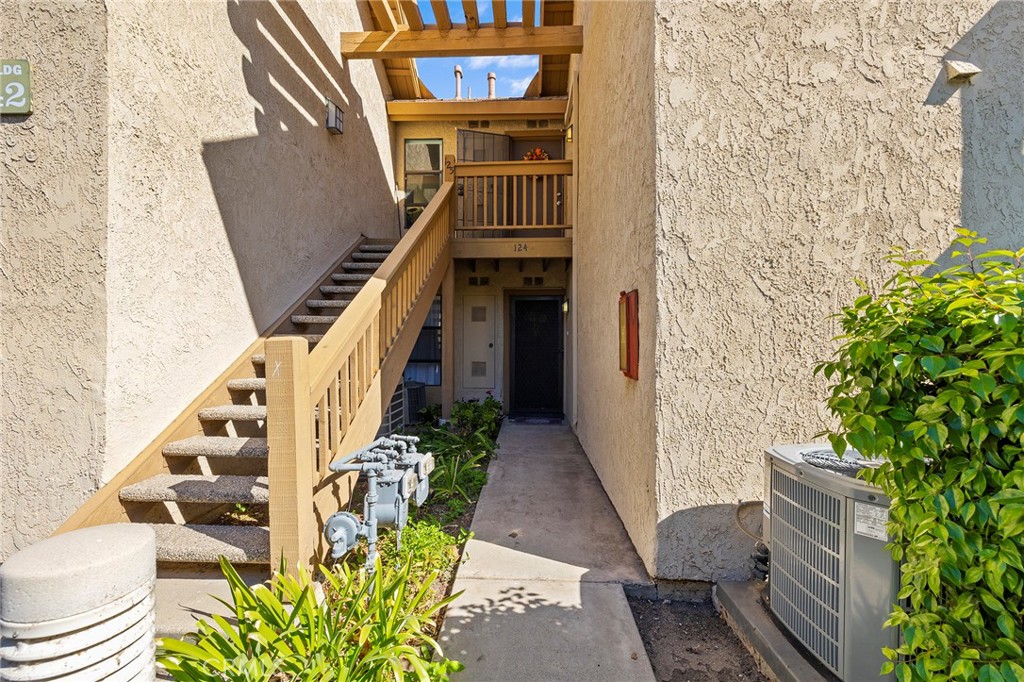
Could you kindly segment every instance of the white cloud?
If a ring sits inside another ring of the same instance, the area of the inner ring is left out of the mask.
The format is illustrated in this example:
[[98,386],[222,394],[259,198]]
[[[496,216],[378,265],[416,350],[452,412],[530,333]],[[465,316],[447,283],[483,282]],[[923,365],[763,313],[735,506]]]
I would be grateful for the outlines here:
[[467,63],[467,67],[473,69],[497,68],[502,69],[533,68],[537,68],[537,57],[529,55],[513,55],[509,56],[494,56],[470,57]]
[[535,75],[529,75],[521,78],[502,78],[501,81],[508,86],[509,92],[507,96],[514,97],[522,97]]
[[522,16],[521,15],[517,15],[512,17],[511,18],[510,16],[509,21],[514,23],[523,21],[522,20]]

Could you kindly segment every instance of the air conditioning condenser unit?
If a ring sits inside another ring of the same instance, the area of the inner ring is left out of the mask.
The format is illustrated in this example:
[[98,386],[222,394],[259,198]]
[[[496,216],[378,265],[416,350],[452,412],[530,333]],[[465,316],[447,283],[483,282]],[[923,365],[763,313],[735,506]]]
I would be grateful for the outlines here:
[[898,646],[898,629],[883,627],[899,592],[899,567],[886,549],[889,500],[879,489],[856,477],[857,471],[874,463],[850,450],[840,459],[828,445],[776,445],[765,452],[764,538],[770,550],[769,581],[769,608],[783,627],[829,670],[845,682],[895,679],[879,673],[885,660],[881,648]]

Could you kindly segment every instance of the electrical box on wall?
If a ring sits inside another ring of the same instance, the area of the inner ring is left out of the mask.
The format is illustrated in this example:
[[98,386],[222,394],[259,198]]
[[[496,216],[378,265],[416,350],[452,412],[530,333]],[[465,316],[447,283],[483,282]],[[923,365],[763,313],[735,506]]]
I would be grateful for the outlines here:
[[639,376],[638,371],[639,330],[638,317],[638,291],[634,289],[629,292],[621,292],[619,302],[619,343],[620,369],[626,377],[637,380]]

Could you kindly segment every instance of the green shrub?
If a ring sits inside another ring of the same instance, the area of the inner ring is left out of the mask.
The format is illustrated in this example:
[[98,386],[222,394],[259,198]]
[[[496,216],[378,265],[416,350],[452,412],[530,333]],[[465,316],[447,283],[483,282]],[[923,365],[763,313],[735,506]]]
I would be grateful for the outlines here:
[[324,584],[316,583],[305,570],[296,577],[286,574],[283,565],[267,584],[249,587],[226,560],[221,559],[221,567],[230,588],[232,601],[223,603],[231,609],[237,624],[215,614],[212,622],[198,621],[195,643],[167,638],[158,642],[158,659],[175,680],[188,682],[296,680],[314,682],[355,682],[402,681],[409,677],[424,682],[448,680],[448,673],[462,669],[459,663],[445,659],[431,661],[432,654],[441,652],[429,631],[433,626],[433,616],[457,596],[424,606],[434,575],[430,576],[415,594],[407,594],[410,565],[386,572],[379,561],[373,574],[340,564],[334,572],[324,572]]
[[1024,560],[1024,347],[1022,343],[1024,299],[1024,252],[993,251],[974,258],[970,247],[985,242],[970,231],[958,231],[961,264],[936,274],[914,275],[914,268],[939,269],[935,264],[898,250],[891,259],[900,269],[879,295],[864,294],[841,313],[842,345],[834,359],[815,368],[834,384],[827,404],[842,424],[829,436],[840,453],[847,443],[868,456],[885,457],[887,461],[864,477],[881,487],[892,500],[889,527],[893,557],[902,562],[900,600],[886,625],[901,628],[902,646],[885,652],[888,660],[882,672],[894,671],[899,681],[980,680],[984,682],[1024,682]]
[[432,452],[435,458],[435,468],[430,477],[432,498],[438,502],[447,502],[452,500],[475,501],[487,479],[485,464],[498,446],[486,433],[486,428],[482,427],[476,431],[467,435],[441,428],[431,429],[420,434],[419,450]]
[[[456,536],[444,531],[437,519],[427,516],[422,518],[411,519],[402,531],[399,544],[397,534],[391,529],[381,529],[377,546],[381,562],[386,566],[393,565],[408,566],[409,583],[415,592],[434,575],[445,575],[454,568],[459,559],[461,546],[468,540],[469,533],[463,529]],[[365,547],[361,544],[358,550],[353,551],[346,561],[353,566],[362,565],[365,561]]]
[[460,401],[453,405],[451,423],[453,432],[466,436],[482,430],[492,440],[497,438],[503,418],[503,404],[489,394],[483,401],[472,400]]

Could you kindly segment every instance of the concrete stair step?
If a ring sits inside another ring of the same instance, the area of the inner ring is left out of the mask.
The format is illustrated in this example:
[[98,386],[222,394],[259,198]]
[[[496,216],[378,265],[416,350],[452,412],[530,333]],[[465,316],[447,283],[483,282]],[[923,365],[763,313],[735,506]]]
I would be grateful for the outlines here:
[[[218,614],[234,622],[234,610],[218,601],[218,597],[231,605],[232,601],[229,585],[222,575],[218,566],[214,565],[184,567],[172,564],[161,567],[155,584],[156,615],[155,631],[156,637],[181,639],[196,630],[196,620],[203,619],[212,623],[211,614]],[[266,581],[269,576],[269,565],[240,565],[235,567],[241,578],[247,585],[255,585]]]
[[162,454],[166,456],[179,457],[194,457],[198,456],[213,457],[267,458],[268,448],[267,439],[254,437],[244,438],[216,436],[195,436],[190,438],[170,443],[163,447]]
[[336,273],[332,275],[333,281],[340,282],[351,281],[365,282],[369,280],[373,275],[370,273]]
[[229,503],[252,504],[269,504],[269,485],[267,477],[261,476],[217,475],[184,475],[162,474],[122,488],[119,494],[121,500],[127,502],[173,502],[207,504]]
[[302,334],[301,337],[306,339],[310,344],[315,344],[322,340],[325,334]]
[[361,271],[367,271],[372,272],[379,268],[379,263],[366,263],[350,261],[342,263],[342,267],[346,270]]
[[261,353],[260,354],[256,354],[250,357],[252,364],[257,367],[261,367],[265,365],[265,354]]
[[269,564],[269,528],[258,526],[237,526],[186,524],[150,524],[156,534],[157,561],[171,563],[216,563],[221,555],[234,564]]
[[352,254],[352,258],[357,261],[383,262],[388,256],[389,252],[357,252]]
[[305,304],[309,309],[330,309],[343,308],[347,307],[351,302],[347,300],[334,300],[312,299],[308,299]]
[[265,421],[267,417],[267,409],[265,405],[223,405],[199,410],[199,420],[204,422],[211,421]]
[[321,324],[330,325],[337,321],[340,317],[329,315],[293,315],[291,318],[292,323],[298,325]]
[[362,244],[359,250],[362,252],[390,252],[397,246],[397,242],[393,243],[371,244]]
[[266,379],[261,377],[255,377],[251,378],[246,378],[229,380],[227,386],[229,391],[244,392],[257,392],[266,390]]
[[362,286],[342,285],[324,285],[319,288],[321,292],[326,295],[336,295],[343,294],[356,295],[362,288]]

